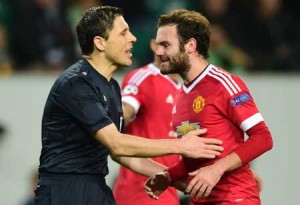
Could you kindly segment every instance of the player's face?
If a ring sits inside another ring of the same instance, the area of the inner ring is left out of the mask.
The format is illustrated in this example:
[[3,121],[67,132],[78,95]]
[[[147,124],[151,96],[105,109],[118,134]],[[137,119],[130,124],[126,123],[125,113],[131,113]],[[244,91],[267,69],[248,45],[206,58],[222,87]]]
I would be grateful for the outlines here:
[[155,54],[159,57],[161,63],[160,65],[161,73],[164,74],[177,73],[181,75],[183,77],[185,77],[190,68],[190,63],[189,58],[187,54],[184,50],[182,52],[180,49],[180,45],[177,33],[177,29],[175,25],[169,26],[171,25],[166,25],[168,26],[163,26],[159,28],[158,27],[156,39],[157,47]]
[[109,37],[105,44],[106,44],[105,49],[105,53],[107,60],[118,66],[130,66],[132,63],[132,54],[131,50],[133,46],[133,43],[136,42],[136,37],[130,32],[128,24],[126,22],[122,16],[119,16],[114,20],[114,24],[113,28],[109,34]]

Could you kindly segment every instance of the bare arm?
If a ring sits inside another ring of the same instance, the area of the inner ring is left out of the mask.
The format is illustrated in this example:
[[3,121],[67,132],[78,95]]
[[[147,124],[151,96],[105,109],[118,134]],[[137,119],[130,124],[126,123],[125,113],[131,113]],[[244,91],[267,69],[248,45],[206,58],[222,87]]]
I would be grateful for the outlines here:
[[163,156],[170,154],[181,154],[188,157],[195,158],[215,158],[215,156],[219,156],[223,148],[220,146],[222,142],[218,140],[210,138],[202,138],[197,135],[200,135],[206,133],[207,129],[200,129],[189,132],[186,136],[179,139],[160,139],[156,140],[139,137],[127,134],[123,134],[119,132],[114,124],[111,124],[107,126],[100,129],[94,133],[95,138],[107,147],[112,155],[117,156],[145,157]]
[[122,103],[123,115],[125,123],[125,126],[131,121],[135,118],[136,113],[134,109],[130,104],[124,102]]
[[149,177],[150,177],[159,172],[161,172],[166,168],[165,166],[154,161],[148,158],[144,158],[126,157],[118,157],[111,155],[112,159],[120,164],[137,173],[144,176]]

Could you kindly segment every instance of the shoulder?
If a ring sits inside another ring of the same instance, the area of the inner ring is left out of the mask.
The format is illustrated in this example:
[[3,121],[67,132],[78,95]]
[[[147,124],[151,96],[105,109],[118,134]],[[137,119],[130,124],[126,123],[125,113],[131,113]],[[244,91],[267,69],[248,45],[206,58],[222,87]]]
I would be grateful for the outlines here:
[[83,88],[82,85],[87,85],[91,86],[92,81],[93,83],[92,76],[90,70],[86,69],[84,65],[83,65],[81,61],[79,61],[75,63],[62,72],[56,80],[53,87],[56,89],[62,89],[67,87],[71,87],[75,88],[76,86],[76,89]]
[[245,89],[245,85],[242,79],[238,76],[229,72],[222,68],[212,65],[208,73],[208,75],[213,82],[217,89],[221,92],[223,92],[231,96],[232,96],[239,93],[240,92],[244,89]]
[[132,84],[138,86],[142,84],[144,82],[150,79],[151,77],[159,75],[160,73],[159,69],[157,68],[152,64],[148,64],[144,66],[133,70],[127,74],[124,78],[124,79],[123,83],[128,84]]

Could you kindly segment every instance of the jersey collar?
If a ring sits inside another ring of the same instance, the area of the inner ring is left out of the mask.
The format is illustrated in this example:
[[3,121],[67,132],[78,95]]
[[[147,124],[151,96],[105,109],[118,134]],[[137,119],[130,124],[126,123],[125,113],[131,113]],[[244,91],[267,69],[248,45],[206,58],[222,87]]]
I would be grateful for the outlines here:
[[213,66],[214,65],[210,64],[197,76],[199,77],[197,77],[191,82],[186,85],[184,83],[183,87],[183,91],[186,93],[189,93],[202,79],[206,76]]

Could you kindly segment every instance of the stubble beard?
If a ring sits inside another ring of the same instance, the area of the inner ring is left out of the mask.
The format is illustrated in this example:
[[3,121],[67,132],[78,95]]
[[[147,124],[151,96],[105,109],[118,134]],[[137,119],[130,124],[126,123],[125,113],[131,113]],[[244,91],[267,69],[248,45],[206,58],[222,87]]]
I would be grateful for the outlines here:
[[161,72],[163,74],[178,74],[184,79],[186,78],[187,74],[189,71],[191,66],[190,61],[188,55],[184,52],[180,52],[174,56],[170,58],[169,66],[167,67],[162,67]]

